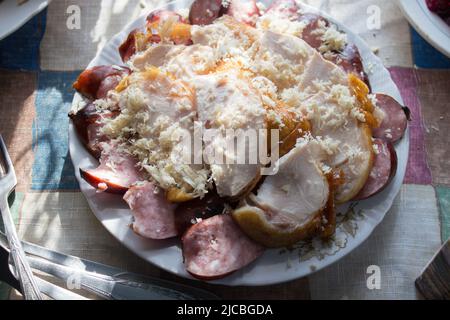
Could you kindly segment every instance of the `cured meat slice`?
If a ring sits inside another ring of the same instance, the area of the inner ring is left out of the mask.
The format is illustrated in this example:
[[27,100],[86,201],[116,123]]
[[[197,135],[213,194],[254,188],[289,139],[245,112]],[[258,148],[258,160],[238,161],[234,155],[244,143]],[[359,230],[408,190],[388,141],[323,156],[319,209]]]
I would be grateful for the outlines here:
[[97,66],[90,69],[87,69],[81,73],[77,80],[73,85],[74,89],[89,99],[101,99],[105,98],[108,92],[117,86],[122,78],[130,74],[131,70],[127,67],[111,66]]
[[190,10],[189,19],[191,24],[196,25],[208,25],[215,21],[219,17],[223,11],[222,0],[195,0],[192,4]]
[[362,58],[358,49],[355,45],[351,44],[347,44],[342,52],[332,55],[331,61],[335,63],[343,69],[347,73],[352,73],[356,75],[360,79],[366,83],[370,87],[370,82],[367,75],[364,70],[364,67],[362,62]]
[[373,130],[373,136],[393,143],[401,139],[406,131],[408,119],[407,111],[393,98],[387,95],[381,94],[376,94],[377,106],[382,110],[384,114],[384,118],[379,127]]
[[82,72],[73,86],[78,92],[90,99],[102,99],[106,97],[107,93],[118,85],[122,78],[130,74],[131,70],[128,67],[114,66],[96,66]]
[[177,229],[180,235],[184,234],[184,232],[190,228],[198,219],[206,219],[211,217],[215,215],[223,213],[225,206],[225,200],[221,198],[215,193],[209,193],[202,199],[195,199],[191,201],[178,205],[178,206],[175,212],[175,221]]
[[[324,57],[341,67],[346,73],[353,73],[366,83],[370,87],[368,76],[364,71],[361,55],[357,47],[353,44],[346,44],[341,51],[326,52],[329,54],[324,54]],[[317,50],[324,44],[323,36],[323,32],[319,32],[321,29],[330,27],[329,21],[319,15],[312,13],[304,13],[299,17],[299,21],[303,22],[306,26],[303,30],[301,38],[311,46]]]
[[299,8],[295,0],[275,0],[268,9],[267,8],[266,14],[272,14],[285,18],[292,20],[296,20],[299,16]]
[[397,169],[397,154],[391,142],[384,141],[380,139],[375,139],[374,144],[376,150],[375,154],[376,154],[373,167],[371,171],[368,179],[364,187],[356,197],[355,200],[363,200],[371,197],[381,192],[389,184],[396,173]]
[[100,143],[108,140],[108,138],[100,132],[103,125],[101,121],[105,118],[113,118],[120,112],[116,111],[111,111],[99,112],[93,103],[89,103],[77,112],[70,112],[69,115],[70,119],[72,120],[78,135],[89,152],[96,158],[99,159],[102,151]]
[[299,17],[299,21],[304,23],[305,27],[302,33],[302,39],[315,49],[319,49],[319,48],[323,43],[322,37],[322,33],[317,30],[321,28],[321,25],[327,27],[329,26],[329,22],[325,19],[317,14],[311,13],[304,13]]
[[143,237],[156,240],[167,239],[177,236],[178,234],[175,224],[175,211],[176,205],[170,203],[166,199],[163,191],[158,189],[153,183],[149,182],[148,182],[131,187],[124,196],[124,200],[126,201],[130,208],[134,218],[134,221],[132,225],[134,232]]
[[182,239],[183,254],[187,271],[194,277],[205,280],[212,280],[222,278],[246,266],[255,260],[264,252],[264,248],[246,236],[245,234],[233,220],[231,216],[221,214],[197,223],[188,230]]
[[230,2],[227,10],[227,14],[230,15],[239,22],[254,26],[256,22],[257,17],[259,17],[260,13],[255,0],[235,0]]
[[148,15],[147,20],[148,24],[163,22],[169,19],[170,18],[174,19],[175,22],[185,23],[189,22],[181,16],[181,15],[175,12],[167,10],[157,10],[155,11],[154,11]]
[[143,172],[137,167],[137,160],[129,154],[119,151],[115,143],[102,143],[103,152],[100,161],[100,165],[95,169],[84,170],[80,168],[81,177],[85,180],[92,186],[100,191],[117,194],[123,194],[127,192],[130,186],[136,183],[136,182],[144,180]]
[[133,56],[138,52],[144,50],[147,44],[155,44],[161,42],[161,37],[157,34],[149,34],[146,32],[139,29],[135,29],[129,34],[127,38],[122,44],[119,48],[119,53],[121,57],[123,62],[127,62]]

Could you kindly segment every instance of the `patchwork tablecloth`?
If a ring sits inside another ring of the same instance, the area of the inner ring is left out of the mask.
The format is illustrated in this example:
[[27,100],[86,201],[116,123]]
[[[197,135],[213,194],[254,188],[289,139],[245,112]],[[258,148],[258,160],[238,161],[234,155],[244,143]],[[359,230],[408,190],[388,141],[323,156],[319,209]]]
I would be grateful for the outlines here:
[[[378,54],[390,71],[412,113],[410,158],[404,184],[393,206],[383,222],[363,245],[336,264],[307,278],[276,286],[253,288],[231,288],[203,284],[178,278],[148,264],[123,247],[96,220],[79,189],[68,152],[68,112],[73,94],[72,83],[106,41],[136,16],[165,1],[111,0],[94,1],[86,0],[57,0],[16,32],[0,42],[0,132],[5,138],[15,166],[19,181],[12,208],[22,238],[63,252],[117,266],[127,270],[165,278],[206,288],[224,298],[245,299],[420,299],[414,287],[414,280],[444,240],[450,237],[450,61],[427,44],[407,23],[394,1],[372,0],[312,0],[307,2],[329,13],[361,35]],[[77,5],[81,10],[80,29],[68,29],[67,24],[71,5]],[[381,30],[369,30],[366,23],[373,6],[380,9]],[[367,284],[374,265],[380,272],[380,289],[373,288]],[[5,285],[0,284],[0,298],[15,297]]]

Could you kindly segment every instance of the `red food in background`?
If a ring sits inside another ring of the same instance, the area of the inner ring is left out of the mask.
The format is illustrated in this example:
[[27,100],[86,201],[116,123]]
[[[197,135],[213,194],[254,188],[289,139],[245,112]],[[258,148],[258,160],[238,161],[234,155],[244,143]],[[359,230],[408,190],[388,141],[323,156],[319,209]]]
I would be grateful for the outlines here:
[[426,0],[426,3],[429,9],[433,12],[437,14],[442,18],[444,19],[446,23],[450,25],[450,0]]

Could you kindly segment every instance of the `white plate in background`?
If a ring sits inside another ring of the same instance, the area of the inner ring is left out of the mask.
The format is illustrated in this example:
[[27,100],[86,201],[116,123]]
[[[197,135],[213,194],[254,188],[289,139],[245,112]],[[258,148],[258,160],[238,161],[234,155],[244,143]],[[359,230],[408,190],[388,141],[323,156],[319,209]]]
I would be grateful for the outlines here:
[[[292,251],[267,250],[263,256],[249,266],[223,279],[212,282],[232,286],[242,285],[251,286],[267,285],[285,282],[309,275],[314,272],[326,267],[342,258],[356,248],[367,239],[389,210],[402,185],[407,163],[409,146],[409,132],[396,146],[398,157],[398,168],[396,176],[388,187],[380,194],[368,200],[360,202],[355,211],[363,210],[363,217],[356,214],[337,229],[336,240],[332,247],[311,251],[307,248],[307,254],[302,247]],[[120,196],[103,193],[98,193],[79,176],[79,168],[88,168],[98,166],[98,162],[90,156],[78,138],[74,127],[70,123],[69,134],[70,153],[81,190],[85,196],[93,212],[108,231],[129,249],[147,261],[167,271],[182,277],[193,278],[185,271],[179,239],[160,241],[145,239],[135,234],[129,227],[131,220],[131,214],[127,206]],[[363,40],[339,23],[325,14],[320,13],[324,16],[334,22],[348,34],[349,41],[355,43],[360,50],[367,70],[374,70],[369,76],[374,92],[385,93],[402,102],[400,94],[388,71]],[[119,54],[117,49],[131,30],[145,24],[145,14],[131,23],[120,33],[112,38],[91,62],[89,66],[101,65],[122,64]],[[178,0],[164,7],[172,10],[188,8],[193,0]],[[77,108],[81,99],[81,95],[75,94],[72,108]],[[316,11],[312,8],[307,7],[311,11]],[[311,241],[306,247],[311,247]],[[305,259],[308,254],[309,258]]]
[[25,3],[21,5],[17,5],[17,0],[4,0],[0,2],[0,40],[6,37],[18,29],[22,26],[33,17],[47,7],[51,0],[29,0]]
[[405,16],[418,33],[435,48],[450,58],[450,26],[446,24],[446,22],[436,14],[430,11],[427,6],[425,0],[398,0],[398,3]]

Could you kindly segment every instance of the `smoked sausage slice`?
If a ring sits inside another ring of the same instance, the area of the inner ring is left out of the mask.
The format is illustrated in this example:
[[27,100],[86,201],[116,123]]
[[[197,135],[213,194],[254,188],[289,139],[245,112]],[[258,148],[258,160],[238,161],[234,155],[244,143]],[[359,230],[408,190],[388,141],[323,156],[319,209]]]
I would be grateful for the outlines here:
[[401,139],[406,131],[408,119],[407,112],[395,99],[387,95],[383,94],[376,94],[377,106],[383,111],[385,116],[381,124],[378,128],[373,129],[373,137],[383,139],[393,143]]
[[249,238],[244,233],[229,215],[221,214],[202,221],[192,226],[185,234],[182,239],[183,254],[187,271],[194,277],[205,280],[212,280],[222,278],[246,266],[255,260],[264,252],[264,248]]
[[176,206],[168,201],[166,199],[163,190],[158,190],[156,186],[150,182],[145,182],[145,183],[131,187],[125,195],[124,199],[130,207],[131,210],[134,217],[134,221],[132,227],[135,233],[146,238],[158,240],[171,238],[178,235],[175,225],[175,220],[174,213]]
[[102,99],[106,97],[107,93],[118,85],[122,78],[130,74],[131,70],[128,67],[114,66],[96,66],[82,72],[76,81],[73,86],[78,92],[90,99]]
[[139,181],[144,180],[144,174],[137,166],[137,160],[127,153],[119,151],[114,143],[102,143],[102,147],[103,151],[100,160],[100,165],[95,169],[84,170],[80,168],[80,174],[82,178],[97,190],[115,194],[125,194],[128,190],[130,186]]
[[191,24],[196,25],[208,25],[212,23],[220,16],[223,11],[222,0],[195,0],[192,4],[190,9],[189,18]]
[[397,154],[391,142],[386,141],[379,139],[375,139],[374,144],[376,150],[374,164],[368,179],[364,187],[356,197],[355,200],[362,200],[367,199],[383,191],[395,175],[397,170]]

